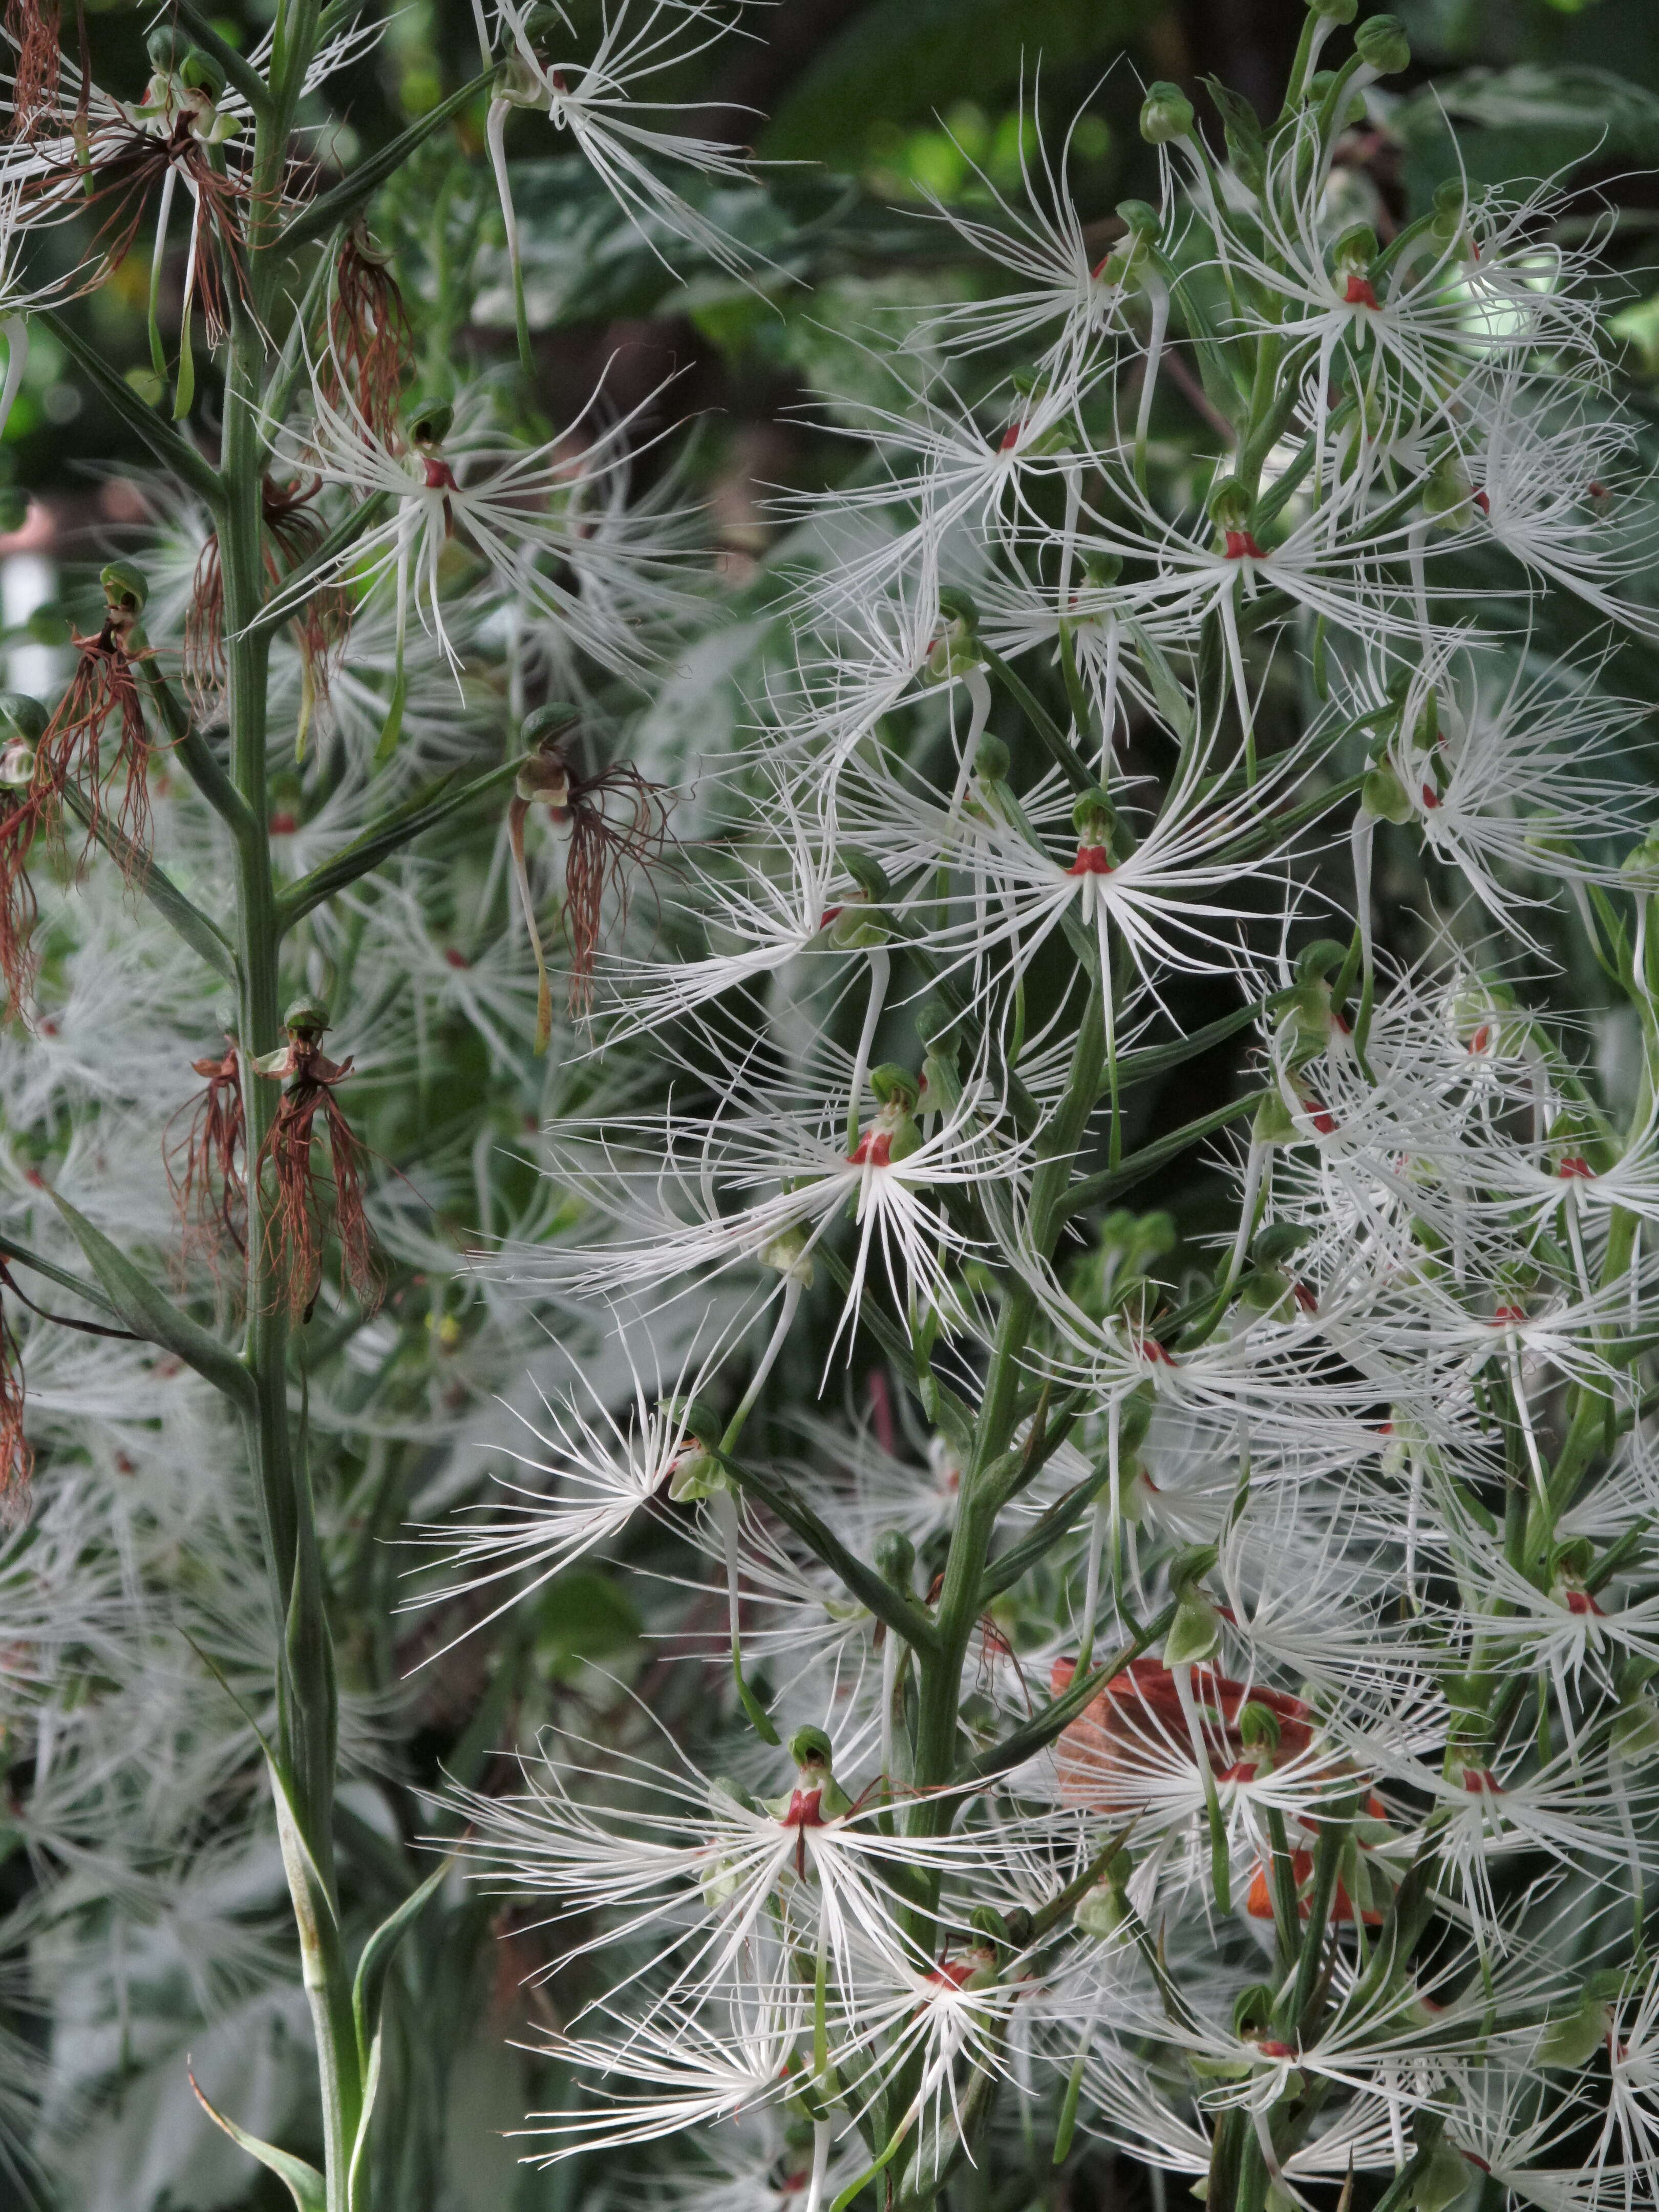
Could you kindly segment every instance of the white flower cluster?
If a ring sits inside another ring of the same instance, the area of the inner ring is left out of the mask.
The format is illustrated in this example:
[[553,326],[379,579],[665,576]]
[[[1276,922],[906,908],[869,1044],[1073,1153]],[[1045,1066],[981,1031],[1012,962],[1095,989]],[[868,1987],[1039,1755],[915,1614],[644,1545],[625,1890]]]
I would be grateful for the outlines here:
[[[179,2023],[300,2020],[274,1911],[287,1877],[309,1948],[329,2174],[314,2201],[356,2203],[382,2050],[343,1965],[399,1874],[416,1790],[398,1755],[410,1708],[468,1713],[437,1840],[541,1942],[560,2006],[538,2036],[562,2100],[526,2123],[531,2159],[652,2148],[621,2185],[664,2211],[921,2212],[970,2166],[1035,2202],[1053,2167],[1092,2138],[1230,2212],[1291,2212],[1360,2185],[1377,2212],[1442,2212],[1490,2182],[1547,2212],[1632,2212],[1655,2195],[1659,2003],[1647,1879],[1659,1850],[1659,838],[1648,836],[1632,734],[1646,709],[1612,696],[1617,638],[1659,636],[1643,594],[1659,509],[1602,341],[1598,241],[1566,245],[1549,194],[1479,191],[1455,177],[1409,220],[1349,158],[1374,82],[1408,58],[1393,19],[1312,0],[1284,112],[1272,127],[1224,91],[1224,151],[1154,85],[1140,117],[1160,198],[1086,223],[1036,134],[1021,188],[933,210],[975,281],[871,340],[874,398],[829,394],[844,482],[782,500],[771,598],[735,643],[712,629],[699,526],[662,470],[641,489],[657,397],[609,412],[603,391],[556,435],[515,405],[512,372],[414,393],[415,345],[360,222],[327,223],[256,164],[272,50],[229,65],[153,33],[150,87],[135,106],[63,75],[0,155],[0,325],[21,376],[30,292],[14,248],[29,228],[114,201],[106,263],[148,222],[156,396],[170,376],[157,319],[169,222],[191,204],[176,417],[191,414],[190,317],[228,351],[222,474],[172,429],[139,418],[164,468],[143,534],[146,570],[105,570],[107,621],[75,644],[80,718],[7,695],[6,983],[35,1018],[0,1048],[0,1252],[15,1295],[35,1515],[0,1544],[0,1782],[29,1890],[26,1996],[52,2014],[45,2054],[0,2038],[0,2130],[43,2101],[58,2147],[131,2058],[176,2082]],[[740,154],[655,98],[730,23],[712,0],[605,4],[585,42],[561,8],[477,5],[490,170],[531,356],[507,132],[522,111],[567,135],[646,243],[757,282],[757,257],[658,167],[720,184],[747,176]],[[161,1170],[194,1063],[210,1083],[287,1078],[285,1152],[225,1144],[220,1214],[236,1260],[185,1254]],[[650,1623],[678,1663],[564,1696],[574,1569],[617,1554],[671,1563]],[[320,1265],[347,1240],[348,1114],[410,1166],[371,1194],[350,1283]],[[280,952],[302,998],[245,1063],[210,1010],[221,980],[274,1024]],[[67,806],[126,866],[50,888],[39,865]],[[708,692],[748,684],[740,743],[691,758]],[[316,1243],[314,1278],[237,1310],[288,1234]],[[571,994],[556,1025],[538,919],[557,894]],[[298,70],[284,112],[359,48],[345,29]],[[136,1309],[107,1292],[136,1247],[155,1261]],[[1599,1051],[1563,993],[1605,979]],[[390,1543],[415,1580],[395,1625],[380,1605]],[[499,1500],[474,1496],[479,1452],[515,1461]],[[510,1710],[534,1745],[505,1765],[487,1741]],[[124,847],[99,738],[119,726]]]
[[[701,1319],[674,1392],[617,1431],[572,1401],[536,1488],[453,1535],[447,1591],[550,1573],[641,1515],[691,1500],[725,1580],[738,1723],[706,1759],[645,1715],[617,1741],[544,1732],[511,1792],[464,1794],[476,1872],[556,1928],[582,2002],[546,2043],[580,2091],[526,2124],[532,2157],[689,2137],[651,2201],[925,2204],[967,2161],[1036,2177],[1082,2130],[1251,2212],[1364,2178],[1382,2205],[1439,2209],[1492,2181],[1551,2211],[1652,2202],[1659,2110],[1646,1887],[1659,1844],[1659,1592],[1652,1562],[1659,1032],[1647,906],[1659,883],[1623,746],[1643,710],[1606,696],[1606,652],[1549,658],[1531,640],[1562,598],[1646,638],[1653,507],[1600,336],[1594,250],[1558,244],[1551,202],[1449,184],[1409,222],[1334,164],[1371,82],[1407,58],[1392,18],[1366,21],[1338,68],[1319,65],[1352,0],[1316,0],[1278,125],[1228,100],[1224,157],[1174,87],[1153,86],[1141,115],[1164,180],[1161,205],[1128,203],[1101,258],[1046,155],[983,217],[938,210],[989,275],[882,356],[896,398],[831,419],[874,457],[844,488],[795,500],[793,652],[713,805],[724,827],[690,871],[684,957],[612,957],[599,1042],[654,1034],[680,1073],[665,1110],[604,1109],[549,1129],[554,1169],[586,1208],[577,1242],[508,1254],[499,1279],[615,1300],[624,1334]],[[1547,988],[1553,951],[1573,927],[1610,977],[1624,1052],[1587,1067]],[[1143,1142],[1146,1086],[1252,1031],[1254,1083],[1180,1130]],[[1175,1222],[1109,1207],[1231,1127],[1227,1221]],[[1411,963],[1376,941],[1373,852],[1415,854],[1432,925]],[[1200,386],[1218,450],[1196,487],[1170,477],[1155,430]],[[825,1352],[880,1384],[854,1435],[783,1409],[826,1382]],[[1310,708],[1287,738],[1286,673]]]

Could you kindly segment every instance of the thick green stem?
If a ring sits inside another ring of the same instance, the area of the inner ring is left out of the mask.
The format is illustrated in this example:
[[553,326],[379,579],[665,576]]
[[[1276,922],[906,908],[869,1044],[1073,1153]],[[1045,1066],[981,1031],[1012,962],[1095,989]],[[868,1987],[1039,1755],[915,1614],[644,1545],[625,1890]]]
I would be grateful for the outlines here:
[[[267,829],[267,699],[270,634],[252,629],[264,600],[262,384],[265,351],[253,317],[271,280],[269,226],[255,190],[248,249],[250,301],[235,314],[227,369],[220,478],[230,781],[241,808],[230,815],[235,890],[234,939],[240,973],[239,1036],[244,1055],[248,1191],[246,1323],[243,1357],[255,1394],[244,1431],[283,1644],[278,1668],[279,1732],[276,1747],[304,1852],[288,1855],[319,2059],[328,2212],[348,2212],[349,2170],[362,2100],[349,1980],[340,1941],[334,1871],[333,1815],[337,1733],[335,1669],[308,1474],[295,1455],[289,1413],[289,1327],[280,1253],[272,1242],[269,1180],[254,1171],[281,1096],[276,1083],[252,1075],[250,1061],[280,1042],[279,920]],[[314,28],[315,9],[303,0],[284,10],[290,39],[285,74],[273,73],[271,114],[260,119],[254,175],[277,178],[297,82]]]

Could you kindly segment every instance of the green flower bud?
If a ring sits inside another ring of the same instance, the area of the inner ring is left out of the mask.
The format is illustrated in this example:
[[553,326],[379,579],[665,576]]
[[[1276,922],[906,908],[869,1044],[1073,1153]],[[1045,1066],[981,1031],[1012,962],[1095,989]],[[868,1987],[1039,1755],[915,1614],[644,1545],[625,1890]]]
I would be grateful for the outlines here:
[[404,411],[409,437],[416,447],[439,446],[449,434],[453,423],[454,410],[450,403],[440,400],[416,401]]
[[33,746],[23,738],[14,738],[0,744],[0,786],[10,790],[27,790],[33,783],[36,765],[36,753]]
[[1166,1668],[1203,1662],[1213,1656],[1220,1644],[1221,1618],[1209,1601],[1195,1590],[1188,1590],[1179,1598],[1165,1642],[1164,1662]]
[[957,586],[945,586],[938,592],[938,605],[941,618],[948,623],[961,623],[969,635],[977,634],[980,620],[979,611],[975,602],[968,592]]
[[1144,1385],[1122,1403],[1119,1416],[1119,1446],[1121,1461],[1138,1455],[1149,1431],[1154,1409],[1154,1398],[1149,1388]]
[[859,848],[852,846],[842,846],[837,854],[842,866],[869,900],[881,903],[890,900],[892,894],[890,881],[878,861]]
[[1378,75],[1397,74],[1410,65],[1411,48],[1405,29],[1398,18],[1384,13],[1370,18],[1360,25],[1355,33],[1355,46],[1364,64]]
[[1184,1597],[1194,1582],[1201,1582],[1221,1556],[1214,1544],[1184,1544],[1170,1560],[1170,1587],[1177,1597]]
[[1002,1913],[993,1906],[982,1905],[973,1908],[969,1916],[969,1927],[998,1950],[1007,1948],[1008,1934],[1006,1923]]
[[877,1542],[874,1557],[878,1570],[890,1586],[908,1595],[912,1589],[915,1558],[915,1546],[908,1534],[902,1528],[891,1528],[884,1532]]
[[568,701],[549,702],[527,714],[520,728],[520,739],[527,750],[538,750],[544,743],[561,737],[575,725],[580,718],[579,708]]
[[1480,2176],[1443,2135],[1437,2142],[1429,2158],[1413,2186],[1410,2200],[1416,2212],[1443,2212],[1458,2199]]
[[22,740],[32,745],[37,744],[44,734],[50,719],[48,711],[41,702],[28,695],[15,692],[0,693],[0,726],[8,735]]
[[1158,210],[1144,200],[1127,199],[1117,204],[1115,213],[1131,235],[1139,239],[1146,239],[1156,234],[1160,226],[1160,217]]
[[1127,1917],[1127,1905],[1119,1887],[1109,1877],[1090,1888],[1078,1902],[1073,1911],[1073,1925],[1085,1935],[1101,1939],[1110,1938],[1124,1923]]
[[1358,11],[1358,0],[1305,0],[1309,11],[1337,26],[1344,26],[1352,21]]
[[1446,179],[1436,188],[1433,197],[1433,215],[1431,225],[1431,234],[1443,243],[1457,236],[1466,223],[1468,213],[1467,188],[1462,179]]
[[1369,224],[1357,223],[1341,233],[1332,247],[1333,265],[1339,274],[1369,271],[1377,258],[1380,250],[1376,233]]
[[145,42],[147,54],[153,68],[157,74],[174,74],[179,70],[191,51],[188,40],[173,26],[159,25],[149,33]]
[[1647,896],[1659,895],[1659,824],[1649,830],[1641,842],[1625,857],[1620,866],[1620,872],[1637,893]]
[[678,1455],[670,1473],[668,1495],[673,1503],[697,1503],[731,1487],[726,1474],[709,1451],[695,1443]]
[[283,1018],[283,1028],[311,1038],[319,1036],[331,1026],[326,1003],[314,998],[302,997],[291,1002]]
[[1123,565],[1121,556],[1112,553],[1101,554],[1096,553],[1086,556],[1082,563],[1082,572],[1087,585],[1097,588],[1109,588],[1120,580]]
[[1244,487],[1231,477],[1224,477],[1212,488],[1207,503],[1209,515],[1218,528],[1228,531],[1243,531],[1249,524],[1253,502]]
[[958,616],[948,620],[930,647],[924,666],[924,680],[930,683],[942,683],[969,673],[984,664],[974,623]]
[[1193,107],[1177,85],[1161,80],[1149,87],[1140,111],[1139,127],[1144,141],[1157,146],[1188,137],[1192,131],[1194,118]]
[[994,734],[987,732],[979,741],[975,757],[975,773],[981,779],[992,781],[1006,781],[1011,766],[1012,757],[1008,746]]
[[1659,1755],[1659,1706],[1644,1689],[1624,1699],[1612,1726],[1611,1744],[1617,1757],[1630,1765],[1644,1765]]
[[129,561],[118,560],[106,564],[100,571],[100,580],[106,602],[112,611],[135,614],[142,612],[148,600],[148,582],[142,571]]
[[1074,803],[1072,811],[1073,824],[1079,836],[1090,842],[1110,845],[1117,823],[1116,810],[1104,791],[1096,787],[1079,795]]
[[814,1263],[807,1245],[806,1231],[797,1225],[763,1243],[758,1255],[762,1263],[775,1270],[787,1281],[798,1282],[803,1288],[811,1288],[814,1279]]
[[788,1747],[791,1758],[797,1768],[807,1772],[817,1771],[831,1771],[833,1768],[832,1744],[824,1729],[809,1725],[798,1729],[792,1736]]
[[224,71],[212,58],[200,50],[191,46],[186,52],[179,66],[178,73],[183,83],[191,90],[205,93],[211,100],[217,101],[224,94],[227,81]]
[[1282,1736],[1279,1718],[1269,1707],[1255,1700],[1249,1700],[1240,1710],[1237,1723],[1242,1741],[1247,1748],[1277,1751]]
[[1282,1222],[1268,1224],[1255,1237],[1251,1247],[1251,1256],[1259,1265],[1277,1266],[1291,1257],[1314,1233],[1310,1225]]
[[1580,2071],[1606,2043],[1612,2023],[1605,1998],[1595,1986],[1586,1986],[1576,2011],[1550,2023],[1538,2051],[1538,2062],[1545,2067]]

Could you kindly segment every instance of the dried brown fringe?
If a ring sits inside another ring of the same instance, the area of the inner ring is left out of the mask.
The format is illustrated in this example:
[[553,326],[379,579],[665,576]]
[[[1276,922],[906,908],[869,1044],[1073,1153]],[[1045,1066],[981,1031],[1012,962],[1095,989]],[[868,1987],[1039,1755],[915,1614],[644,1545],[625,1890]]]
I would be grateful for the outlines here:
[[24,1434],[25,1395],[18,1342],[3,1315],[0,1313],[0,1525],[16,1525],[27,1513],[34,1462],[33,1453]]
[[[196,566],[184,636],[183,672],[186,688],[199,714],[209,714],[222,693],[227,678],[222,560],[216,532],[204,538]],[[262,556],[269,581],[276,588],[322,544],[325,531],[313,506],[322,480],[295,478],[277,485],[266,477],[261,486],[262,515],[266,540]],[[325,704],[331,679],[349,633],[352,607],[349,593],[341,586],[325,586],[308,599],[289,625],[301,656],[313,701]]]
[[[227,293],[221,263],[240,297],[247,298],[243,224],[253,195],[245,179],[216,171],[183,117],[167,139],[158,139],[136,126],[112,142],[108,134],[91,149],[93,185],[84,204],[102,212],[95,240],[101,258],[100,277],[125,260],[171,167],[184,173],[202,195],[203,220],[195,226],[192,296],[200,305],[209,345],[216,348],[227,333]],[[72,126],[60,113],[53,118],[71,143],[69,153],[42,164],[41,173],[28,179],[25,188],[34,197],[61,202],[66,184],[80,185],[83,171],[73,143],[86,135],[85,80],[82,108]],[[186,190],[180,216],[193,225],[195,204]],[[46,150],[37,137],[37,154]]]
[[332,1092],[351,1069],[351,1060],[337,1065],[327,1060],[315,1046],[296,1042],[290,1047],[292,1072],[258,1157],[255,1175],[262,1177],[268,1164],[273,1176],[275,1203],[266,1225],[265,1261],[273,1284],[272,1309],[284,1304],[295,1322],[308,1319],[320,1285],[324,1250],[330,1225],[315,1172],[313,1145],[319,1112],[326,1132],[334,1200],[332,1227],[340,1248],[343,1283],[349,1280],[368,1313],[377,1310],[386,1291],[383,1266],[364,1212],[364,1152]]
[[[163,1164],[181,1225],[183,1257],[199,1254],[214,1266],[227,1248],[246,1256],[246,1188],[245,1172],[246,1120],[237,1047],[233,1040],[222,1059],[204,1058],[192,1062],[193,1072],[205,1079],[204,1087],[175,1113],[163,1134]],[[172,1133],[185,1114],[191,1116],[182,1139]]]
[[46,0],[5,0],[4,33],[17,51],[14,73],[14,133],[19,137],[28,137],[41,112],[56,107],[59,86],[61,56],[59,8]]
[[[0,980],[3,980],[8,1020],[24,1012],[32,994],[35,972],[33,935],[39,908],[26,867],[35,837],[44,828],[61,836],[60,803],[68,791],[75,793],[88,816],[88,836],[76,865],[82,866],[100,834],[114,830],[128,884],[141,882],[148,860],[151,829],[149,772],[152,753],[134,668],[115,617],[94,635],[73,637],[79,656],[74,676],[37,747],[31,787],[0,821]],[[112,722],[118,731],[113,761],[105,769],[105,741]],[[112,811],[109,793],[118,781],[119,797]]]
[[[616,894],[617,929],[625,927],[631,896],[630,869],[659,862],[666,843],[668,811],[663,787],[647,780],[632,763],[618,761],[588,778],[573,777],[570,783],[571,831],[567,862],[564,927],[571,953],[568,1003],[572,1012],[585,1011],[592,999],[594,958],[601,933],[604,900],[608,890]],[[626,817],[614,820],[606,809],[615,801]]]
[[319,374],[324,397],[337,405],[345,386],[374,437],[389,446],[397,434],[404,382],[415,364],[413,333],[401,293],[386,259],[372,244],[361,222],[352,224],[338,256],[328,317],[328,343]]
[[[630,763],[619,761],[586,778],[570,772],[557,745],[544,748],[542,756],[551,766],[566,765],[568,801],[558,812],[568,825],[562,924],[570,951],[568,1003],[571,1013],[585,1012],[592,1000],[594,960],[602,933],[606,893],[615,892],[617,927],[625,926],[631,897],[630,870],[659,861],[667,840],[667,805],[663,787],[649,781]],[[526,822],[537,800],[515,796],[508,808],[507,824],[513,865],[536,962],[539,990],[535,1050],[545,1051],[550,1028],[550,995],[541,935],[530,888],[524,836]]]

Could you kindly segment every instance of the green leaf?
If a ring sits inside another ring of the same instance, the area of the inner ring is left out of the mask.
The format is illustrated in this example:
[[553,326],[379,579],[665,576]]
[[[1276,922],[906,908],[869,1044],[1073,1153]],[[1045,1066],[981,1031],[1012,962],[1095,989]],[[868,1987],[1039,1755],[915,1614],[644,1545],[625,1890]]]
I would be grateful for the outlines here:
[[1194,728],[1191,704],[1160,647],[1136,623],[1127,619],[1122,623],[1148,676],[1161,714],[1179,738],[1189,739]]
[[326,2191],[323,2176],[306,2160],[252,2136],[216,2109],[203,2092],[192,2072],[187,2075],[192,2092],[210,2119],[243,2150],[285,2182],[300,2212],[326,2212]]
[[278,928],[285,933],[317,905],[379,865],[382,860],[483,795],[504,788],[517,772],[517,759],[498,765],[455,788],[453,773],[396,809],[324,864],[289,887],[278,901]]
[[279,259],[303,245],[320,240],[362,210],[374,191],[398,171],[421,144],[492,85],[497,73],[494,66],[466,83],[392,141],[359,164],[338,185],[323,194],[289,222],[274,248]]
[[354,1983],[353,2008],[361,2062],[367,2070],[371,2063],[371,2045],[378,2037],[380,2016],[386,1976],[398,1946],[442,1884],[454,1863],[453,1856],[447,1856],[393,1912],[371,1934],[361,1954]]
[[160,463],[216,512],[222,502],[222,489],[217,473],[204,460],[194,447],[143,400],[99,352],[63,315],[51,309],[39,309],[33,318],[51,333],[120,420],[148,447]]
[[134,1334],[174,1353],[242,1408],[252,1410],[255,1394],[252,1377],[234,1352],[177,1309],[101,1231],[55,1191],[51,1198],[81,1248],[118,1316]]
[[1239,177],[1252,191],[1259,191],[1264,180],[1265,163],[1261,126],[1253,105],[1243,96],[1210,76],[1201,80],[1222,118],[1229,160]]
[[120,1318],[119,1310],[100,1285],[84,1281],[37,1255],[28,1248],[7,1237],[0,1236],[0,1256],[39,1273],[47,1280],[116,1318]]
[[236,963],[231,948],[216,925],[190,900],[153,860],[136,848],[110,821],[95,816],[83,798],[73,787],[66,787],[63,796],[72,811],[121,866],[127,879],[143,891],[178,934],[209,965],[234,988],[238,981]]
[[1276,1097],[1278,1093],[1258,1090],[1222,1106],[1127,1157],[1117,1169],[1106,1170],[1078,1182],[1066,1196],[1066,1209],[1068,1218],[1091,1206],[1120,1197],[1185,1150],[1256,1108],[1265,1097]]

